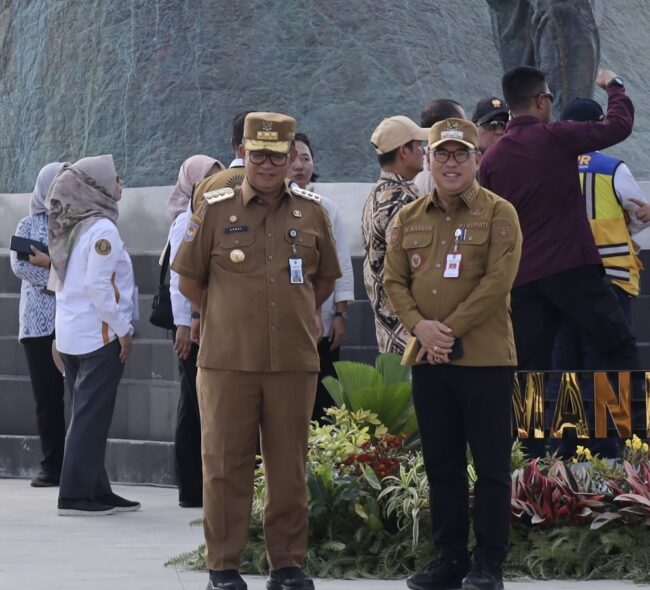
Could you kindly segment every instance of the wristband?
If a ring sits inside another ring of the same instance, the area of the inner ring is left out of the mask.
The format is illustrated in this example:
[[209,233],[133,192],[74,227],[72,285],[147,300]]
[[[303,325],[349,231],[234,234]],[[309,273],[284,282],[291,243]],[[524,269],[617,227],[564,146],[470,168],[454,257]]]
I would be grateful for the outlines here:
[[201,315],[200,312],[196,311],[192,311],[190,315],[191,319],[200,319]]

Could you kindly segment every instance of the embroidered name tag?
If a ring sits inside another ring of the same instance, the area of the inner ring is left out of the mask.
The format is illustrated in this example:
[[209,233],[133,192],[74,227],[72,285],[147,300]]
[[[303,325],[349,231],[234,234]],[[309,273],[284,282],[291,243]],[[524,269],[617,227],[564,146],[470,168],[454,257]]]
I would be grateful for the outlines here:
[[244,225],[239,225],[241,226],[230,226],[226,228],[225,229],[225,233],[228,234],[235,233],[244,232],[248,231],[248,226]]
[[471,223],[466,223],[459,225],[460,230],[461,229],[487,229],[488,227],[488,223],[486,222],[469,222]]
[[404,233],[419,232],[428,232],[432,231],[432,225],[416,225],[414,226],[409,226],[405,227],[404,232]]

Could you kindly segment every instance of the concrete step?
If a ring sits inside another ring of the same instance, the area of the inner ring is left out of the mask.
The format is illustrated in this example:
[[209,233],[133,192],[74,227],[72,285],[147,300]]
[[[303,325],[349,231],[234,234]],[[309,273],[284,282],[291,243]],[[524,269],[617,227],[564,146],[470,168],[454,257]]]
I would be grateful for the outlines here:
[[[131,257],[136,281],[141,294],[154,293],[158,290],[160,267],[158,263],[160,253],[132,253]],[[5,249],[0,249],[0,290],[4,293],[20,293],[20,281],[12,272],[10,265],[9,251]],[[353,256],[352,260],[355,285],[355,299],[368,299],[363,283],[362,256]]]
[[[117,400],[109,437],[133,440],[173,441],[179,392],[179,383],[172,381],[145,381],[124,378],[121,382],[118,391]],[[36,431],[34,402],[29,377],[0,375],[0,406],[3,410],[0,414],[0,433],[12,435],[35,435]]]
[[[158,442],[147,440],[127,440],[111,438],[108,441],[105,465],[111,482],[150,484],[170,486],[176,484],[175,471],[174,447],[172,442]],[[38,436],[12,435],[0,435],[0,477],[8,477],[29,478],[34,477],[40,468],[41,451]]]

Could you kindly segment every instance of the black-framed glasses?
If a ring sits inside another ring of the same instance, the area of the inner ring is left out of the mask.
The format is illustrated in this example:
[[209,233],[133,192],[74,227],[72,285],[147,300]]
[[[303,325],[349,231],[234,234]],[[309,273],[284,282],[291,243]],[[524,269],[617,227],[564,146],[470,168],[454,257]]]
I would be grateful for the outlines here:
[[502,120],[491,120],[493,121],[486,122],[481,124],[480,127],[488,131],[493,132],[499,130],[505,130],[507,122]]
[[476,150],[467,150],[463,149],[452,151],[434,149],[431,153],[433,154],[435,160],[440,163],[446,163],[452,155],[454,160],[458,163],[465,163],[469,159],[469,155],[476,152]]
[[263,164],[268,158],[273,165],[278,166],[285,165],[288,160],[288,154],[281,154],[272,152],[260,151],[248,151],[249,158],[252,163],[258,165]]

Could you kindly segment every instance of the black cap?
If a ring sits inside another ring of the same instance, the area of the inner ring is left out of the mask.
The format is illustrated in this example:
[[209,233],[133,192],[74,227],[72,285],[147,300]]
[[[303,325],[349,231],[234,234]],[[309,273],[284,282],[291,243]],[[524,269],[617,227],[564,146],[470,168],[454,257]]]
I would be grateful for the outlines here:
[[497,97],[489,97],[484,99],[479,100],[477,104],[471,121],[477,125],[481,125],[489,121],[499,115],[509,116],[509,111],[508,106],[505,101]]
[[561,120],[583,121],[599,121],[605,118],[602,108],[599,103],[592,99],[584,97],[578,97],[571,100],[564,108],[560,117]]

